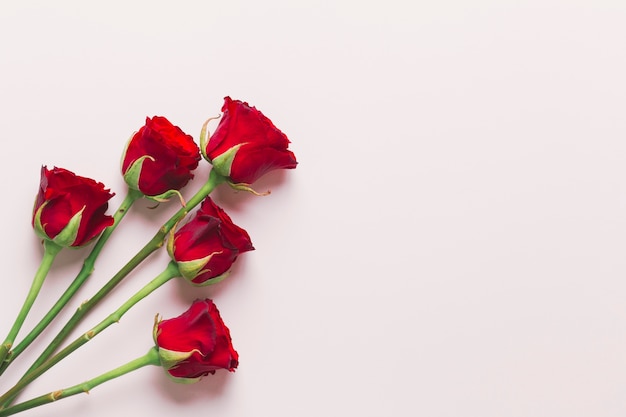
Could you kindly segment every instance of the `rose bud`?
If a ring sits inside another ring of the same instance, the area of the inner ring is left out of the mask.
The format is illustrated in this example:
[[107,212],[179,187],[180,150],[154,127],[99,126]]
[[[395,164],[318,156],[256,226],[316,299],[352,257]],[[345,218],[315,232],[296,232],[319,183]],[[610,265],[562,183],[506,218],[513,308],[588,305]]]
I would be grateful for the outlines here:
[[247,232],[233,223],[229,216],[208,197],[203,202],[193,218],[178,230],[170,235],[167,247],[169,255],[177,264],[181,275],[192,283],[198,285],[206,285],[218,282],[225,278],[228,272],[240,253],[255,249]]
[[158,348],[161,365],[175,381],[186,383],[195,382],[209,374],[214,374],[217,369],[226,369],[233,372],[238,365],[238,354],[233,348],[229,330],[224,323],[215,304],[209,299],[195,301],[187,311],[178,317],[166,320],[155,320],[153,331],[154,340]]
[[192,170],[196,169],[201,158],[198,147],[191,136],[186,134],[178,127],[173,125],[164,117],[156,116],[151,119],[147,118],[144,126],[132,136],[128,143],[122,159],[122,172],[125,180],[131,189],[140,191],[141,193],[158,201],[163,201],[176,194],[193,178]]
[[275,127],[271,121],[254,107],[248,105],[248,103],[226,97],[222,109],[223,115],[218,126],[206,145],[202,143],[207,138],[201,138],[201,146],[203,154],[208,161],[212,163],[214,169],[221,175],[228,178],[232,183],[249,185],[267,172],[277,169],[292,169],[296,167],[297,162],[294,154],[287,149],[290,142],[285,134]]
[[32,224],[37,235],[44,239],[52,241],[62,247],[78,247],[86,245],[106,228],[114,223],[113,217],[104,214],[108,207],[108,201],[114,195],[100,183],[88,178],[77,176],[72,172],[62,168],[54,167],[51,171],[42,165],[41,172],[40,188],[34,206]]

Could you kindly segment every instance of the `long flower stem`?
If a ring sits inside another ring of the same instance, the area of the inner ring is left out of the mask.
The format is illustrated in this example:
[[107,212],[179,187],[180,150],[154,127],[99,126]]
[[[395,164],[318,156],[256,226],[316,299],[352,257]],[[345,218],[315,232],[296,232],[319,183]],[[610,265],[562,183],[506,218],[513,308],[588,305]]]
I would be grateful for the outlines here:
[[82,304],[61,330],[32,365],[27,372],[28,373],[36,368],[48,359],[58,348],[74,329],[78,325],[91,309],[95,306],[119,284],[128,274],[151,254],[162,246],[165,238],[170,230],[207,196],[220,184],[227,179],[213,170],[211,170],[209,177],[206,183],[200,188],[196,194],[187,201],[185,206],[181,207],[159,230],[151,240],[90,299]]
[[4,372],[11,362],[21,354],[43,331],[54,319],[94,271],[95,262],[106,242],[135,201],[144,195],[140,192],[135,190],[129,189],[127,194],[120,206],[113,216],[114,220],[113,224],[104,230],[88,256],[84,261],[82,268],[74,280],[67,289],[49,311],[21,342],[11,351],[5,360],[0,366],[0,375]]
[[105,373],[97,377],[74,386],[60,390],[51,392],[45,395],[40,396],[5,409],[0,409],[0,417],[8,416],[39,406],[43,405],[81,393],[87,393],[94,388],[103,383],[149,365],[160,365],[160,362],[157,348],[153,346],[147,354],[113,370]]
[[63,248],[50,240],[45,240],[43,245],[44,249],[42,260],[32,282],[31,287],[10,331],[0,347],[0,363],[2,363],[8,355],[15,339],[21,328],[40,290],[54,260],[59,251]]
[[53,356],[48,359],[39,366],[26,374],[8,391],[0,397],[0,404],[5,407],[9,404],[18,393],[31,382],[39,376],[100,333],[111,325],[118,322],[127,311],[144,298],[171,279],[180,275],[177,264],[172,260],[165,270],[132,296],[114,312],[94,327],[76,339],[66,347]]

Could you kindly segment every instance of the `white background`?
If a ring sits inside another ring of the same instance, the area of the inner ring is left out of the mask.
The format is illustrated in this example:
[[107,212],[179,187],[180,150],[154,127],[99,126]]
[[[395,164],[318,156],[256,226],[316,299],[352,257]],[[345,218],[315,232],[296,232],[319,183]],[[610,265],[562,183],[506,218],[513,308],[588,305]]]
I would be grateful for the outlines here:
[[[220,372],[190,387],[173,383],[156,367],[146,368],[75,397],[22,414],[30,416],[109,416],[113,415],[192,416],[568,416],[624,416],[626,412],[626,163],[626,4],[622,0],[452,1],[284,1],[1,1],[0,8],[1,244],[0,333],[7,334],[36,269],[42,252],[29,223],[41,165],[60,166],[106,183],[116,194],[110,206],[113,212],[126,192],[118,164],[125,141],[151,115],[165,116],[197,139],[202,121],[219,113],[224,95],[248,101],[269,116],[289,137],[300,164],[296,170],[266,175],[256,186],[273,192],[263,199],[221,187],[213,196],[250,235],[257,250],[242,256],[229,280],[211,288],[195,290],[182,281],[170,282],[113,326],[34,383],[22,399],[78,383],[144,354],[150,347],[153,315],[177,316],[197,297],[213,297],[230,329],[242,363],[236,373]],[[126,262],[176,209],[174,201],[150,211],[151,202],[139,201],[104,249],[95,273],[63,317],[92,294]],[[25,327],[30,328],[74,277],[87,250],[62,252]],[[101,319],[166,266],[168,257],[163,250],[144,263],[88,319],[83,331]],[[43,342],[28,350],[0,380],[0,390],[8,389],[43,346]],[[203,161],[185,195],[189,197],[208,175],[209,165]]]

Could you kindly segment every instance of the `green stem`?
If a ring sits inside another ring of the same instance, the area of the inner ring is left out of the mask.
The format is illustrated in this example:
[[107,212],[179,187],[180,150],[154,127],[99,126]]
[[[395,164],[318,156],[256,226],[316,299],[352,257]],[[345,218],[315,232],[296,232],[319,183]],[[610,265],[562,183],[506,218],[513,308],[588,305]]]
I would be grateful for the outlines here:
[[160,364],[158,349],[154,346],[147,354],[126,364],[92,379],[77,385],[40,396],[5,409],[0,409],[0,417],[8,416],[36,407],[78,394],[87,393],[94,388],[103,383],[149,365],[159,366]]
[[171,279],[180,275],[177,265],[174,261],[171,261],[165,270],[146,285],[131,297],[114,312],[90,330],[82,335],[56,354],[48,359],[39,366],[26,374],[8,391],[0,397],[0,403],[3,407],[7,406],[20,391],[39,376],[100,333],[111,325],[118,322],[127,311],[144,298]]
[[10,353],[0,367],[0,376],[7,369],[11,362],[21,354],[45,329],[54,319],[94,271],[95,262],[106,242],[135,201],[144,195],[140,192],[135,190],[129,189],[127,194],[120,206],[113,216],[114,220],[113,224],[104,230],[88,256],[84,262],[82,268],[74,280],[50,310],[30,332]]
[[196,206],[202,202],[217,186],[227,179],[213,170],[211,170],[208,180],[199,190],[196,194],[187,201],[186,205],[182,207],[164,224],[150,241],[116,274],[90,299],[82,304],[57,335],[37,359],[27,372],[28,373],[39,366],[51,356],[90,310],[95,306],[108,294],[137,266],[151,254],[162,246],[165,238],[170,230],[192,210]]
[[21,328],[40,290],[54,260],[59,251],[63,248],[50,240],[44,240],[44,251],[41,263],[35,275],[29,291],[20,311],[17,316],[13,325],[4,341],[0,347],[0,363],[2,363],[8,355],[15,339]]

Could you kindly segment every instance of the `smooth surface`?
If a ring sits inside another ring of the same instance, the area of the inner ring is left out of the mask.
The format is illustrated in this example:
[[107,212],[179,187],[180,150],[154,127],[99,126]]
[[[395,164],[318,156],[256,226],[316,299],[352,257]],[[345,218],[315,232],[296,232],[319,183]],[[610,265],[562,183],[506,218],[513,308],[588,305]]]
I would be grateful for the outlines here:
[[[255,187],[273,192],[263,199],[221,187],[213,196],[249,234],[257,250],[241,257],[230,279],[214,287],[196,290],[182,282],[171,282],[30,387],[23,399],[82,381],[141,355],[150,348],[153,316],[178,316],[195,297],[213,297],[230,329],[242,363],[235,374],[223,372],[188,387],[171,383],[159,368],[148,368],[97,388],[92,392],[27,412],[23,416],[286,416],[605,417],[626,415],[626,116],[626,4],[622,1],[339,1],[105,2],[0,1],[0,126],[3,159],[0,168],[2,234],[1,247],[0,333],[7,332],[39,262],[41,249],[29,225],[41,164],[61,166],[103,182],[117,193],[110,207],[117,208],[125,189],[119,170],[120,154],[128,137],[151,115],[165,116],[197,139],[203,120],[218,114],[225,95],[254,104],[288,135],[300,163],[297,170],[267,175]],[[175,201],[152,210],[145,200],[132,209],[103,252],[94,275],[64,317],[121,267],[175,209]],[[75,275],[87,251],[62,252],[26,327],[42,315]],[[165,267],[167,256],[163,250],[134,272],[84,325],[94,324]],[[41,348],[30,348],[0,380],[0,390],[7,390]],[[184,194],[190,195],[210,172],[205,162]]]

